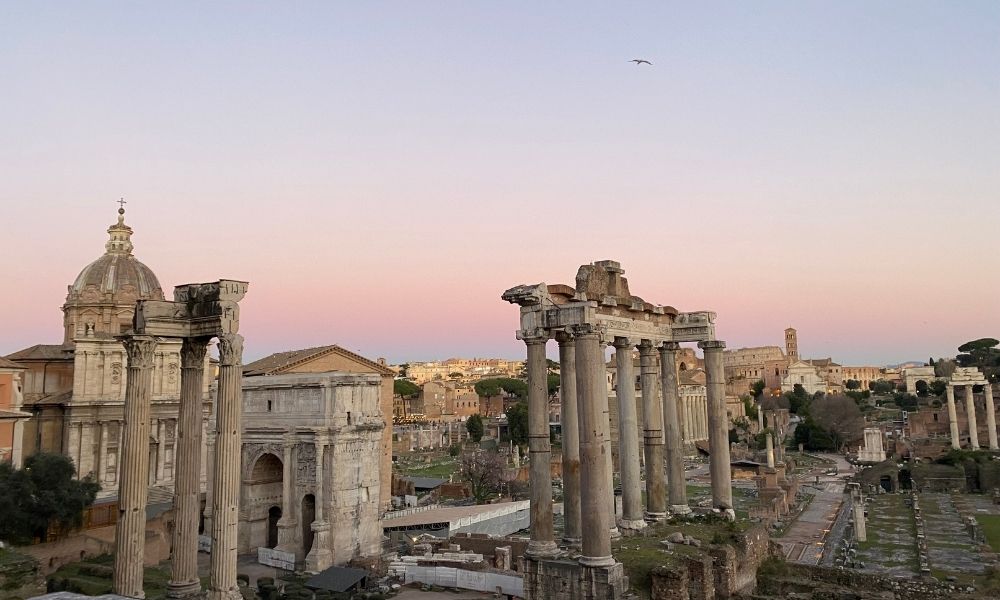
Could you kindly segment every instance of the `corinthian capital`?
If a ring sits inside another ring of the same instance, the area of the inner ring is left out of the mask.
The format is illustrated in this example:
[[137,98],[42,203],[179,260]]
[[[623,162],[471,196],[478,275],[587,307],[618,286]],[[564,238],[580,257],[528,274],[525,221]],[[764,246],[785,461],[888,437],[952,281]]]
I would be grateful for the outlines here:
[[143,368],[152,368],[154,362],[155,352],[157,344],[156,338],[149,336],[124,336],[121,340],[125,348],[127,356],[128,367]]
[[182,368],[199,368],[203,367],[207,348],[211,338],[207,337],[197,337],[193,338],[183,338],[181,350],[181,360]]
[[219,341],[219,358],[221,366],[237,366],[241,365],[244,337],[239,334],[223,334],[218,337]]

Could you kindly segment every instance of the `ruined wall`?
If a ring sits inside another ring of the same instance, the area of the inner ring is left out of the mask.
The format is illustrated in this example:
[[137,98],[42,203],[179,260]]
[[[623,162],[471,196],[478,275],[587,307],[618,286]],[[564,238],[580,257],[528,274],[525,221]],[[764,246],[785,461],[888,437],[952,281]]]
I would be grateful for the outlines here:
[[[954,598],[960,593],[954,586],[943,582],[930,582],[889,578],[855,570],[827,568],[809,565],[784,563],[776,576],[762,576],[755,591],[755,596],[786,598],[791,594],[810,594],[814,597],[841,597],[834,588],[842,588],[849,591],[851,596],[863,600],[884,598],[890,595],[897,600],[945,600]],[[984,595],[963,593],[961,597],[972,599],[989,597]]]
[[449,538],[449,544],[458,544],[463,551],[468,550],[488,558],[495,555],[496,548],[506,546],[511,548],[511,556],[512,566],[516,571],[520,565],[520,560],[524,555],[529,542],[525,539],[515,539],[491,536],[480,534],[457,533]]

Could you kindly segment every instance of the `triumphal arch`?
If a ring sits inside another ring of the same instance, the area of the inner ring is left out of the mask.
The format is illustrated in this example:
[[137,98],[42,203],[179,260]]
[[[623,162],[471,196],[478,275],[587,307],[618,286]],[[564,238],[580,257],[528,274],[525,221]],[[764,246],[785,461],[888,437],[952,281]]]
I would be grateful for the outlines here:
[[[628,588],[623,569],[611,554],[611,539],[615,529],[636,530],[671,513],[689,513],[682,457],[681,421],[675,356],[682,342],[695,342],[705,351],[713,507],[734,519],[732,496],[723,361],[724,342],[715,339],[714,312],[680,312],[669,306],[655,305],[631,294],[619,262],[605,260],[579,267],[575,286],[538,284],[516,286],[504,292],[501,299],[520,306],[520,328],[516,334],[527,346],[531,512],[530,540],[525,559],[525,593],[528,598],[621,598]],[[582,554],[576,562],[567,560],[554,539],[547,397],[546,341],[557,340],[560,360],[565,542],[581,545]],[[620,426],[621,485],[623,496],[623,518],[615,522],[604,348],[609,344],[615,346],[619,382],[635,381],[631,348],[639,349],[647,498],[644,511],[642,505],[636,400],[634,385],[616,386]]]
[[202,424],[201,399],[207,348],[212,339],[218,339],[219,363],[214,460],[210,466],[212,552],[208,600],[240,600],[236,579],[237,539],[241,458],[241,387],[243,338],[239,333],[239,303],[248,289],[248,282],[224,279],[211,283],[188,284],[175,287],[173,301],[138,299],[131,331],[120,337],[127,353],[127,376],[124,411],[119,514],[115,539],[114,592],[124,596],[143,599],[143,571],[148,483],[151,386],[156,349],[159,342],[181,341],[181,389],[175,460],[175,523],[169,597],[180,598],[201,592],[197,568],[200,497],[201,433]]

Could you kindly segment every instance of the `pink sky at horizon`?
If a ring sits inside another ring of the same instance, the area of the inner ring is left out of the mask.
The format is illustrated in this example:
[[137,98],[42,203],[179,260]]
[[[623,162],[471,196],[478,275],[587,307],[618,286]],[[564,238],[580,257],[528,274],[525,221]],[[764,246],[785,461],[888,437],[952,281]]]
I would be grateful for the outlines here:
[[[101,253],[121,195],[125,197],[137,257],[155,270],[167,294],[179,283],[231,277],[251,282],[242,310],[247,361],[277,351],[334,343],[395,362],[466,356],[521,357],[524,347],[514,339],[518,309],[499,300],[503,290],[520,283],[572,283],[579,264],[608,258],[621,262],[633,293],[653,303],[718,312],[718,335],[732,347],[782,344],[785,327],[797,327],[802,354],[852,364],[882,364],[952,355],[968,339],[1000,336],[997,224],[1000,220],[1000,5],[989,2],[807,5],[776,1],[742,5],[641,4],[627,9],[584,1],[568,11],[556,6],[380,3],[300,3],[284,9],[176,2],[167,9],[126,3],[8,5],[0,22],[0,71],[9,85],[0,101],[0,201],[5,223],[0,270],[0,356],[37,343],[59,343],[66,286]],[[636,56],[652,59],[649,68],[627,63]]]

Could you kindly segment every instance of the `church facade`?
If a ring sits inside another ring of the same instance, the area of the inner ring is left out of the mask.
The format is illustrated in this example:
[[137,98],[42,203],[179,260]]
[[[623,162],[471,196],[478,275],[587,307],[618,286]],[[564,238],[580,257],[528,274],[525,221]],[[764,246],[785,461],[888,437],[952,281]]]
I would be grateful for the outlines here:
[[[124,221],[124,210],[120,208],[117,222],[109,227],[104,254],[84,268],[69,287],[63,308],[63,340],[61,344],[37,344],[5,357],[24,368],[21,377],[23,404],[20,410],[31,415],[21,428],[23,456],[45,451],[65,454],[72,459],[79,477],[92,476],[100,485],[99,499],[116,496],[119,482],[120,449],[127,370],[125,350],[116,337],[130,328],[137,300],[164,300],[163,290],[154,272],[133,255],[132,230]],[[163,341],[157,347],[152,392],[149,485],[173,489],[174,450],[180,395],[180,342]],[[203,427],[207,427],[211,407],[207,377],[204,386]]]

